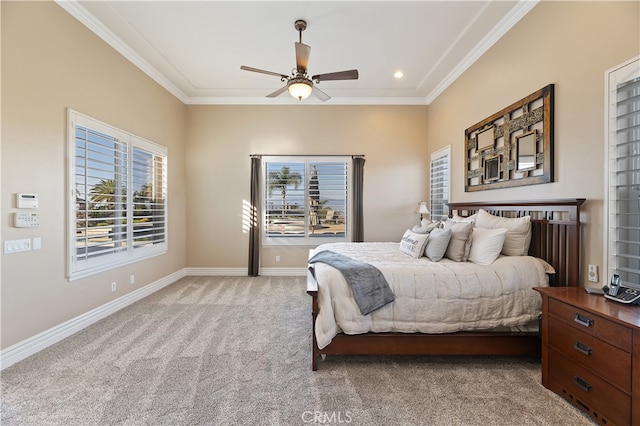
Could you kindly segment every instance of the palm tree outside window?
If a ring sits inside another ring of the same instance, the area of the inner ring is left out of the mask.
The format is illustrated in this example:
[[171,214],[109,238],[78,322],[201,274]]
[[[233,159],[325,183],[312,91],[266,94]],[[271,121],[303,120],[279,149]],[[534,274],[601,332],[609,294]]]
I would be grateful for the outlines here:
[[296,244],[301,245],[314,245],[331,241],[351,241],[351,221],[350,181],[351,157],[338,156],[334,157],[280,157],[264,156],[262,169],[264,174],[263,209],[263,244],[268,245]]

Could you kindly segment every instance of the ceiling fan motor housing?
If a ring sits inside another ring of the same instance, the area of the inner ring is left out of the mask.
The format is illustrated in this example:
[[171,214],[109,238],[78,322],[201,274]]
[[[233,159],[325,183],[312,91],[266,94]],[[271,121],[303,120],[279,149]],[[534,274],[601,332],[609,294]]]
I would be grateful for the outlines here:
[[294,28],[298,31],[300,32],[305,30],[307,26],[307,24],[305,20],[296,20],[294,24]]

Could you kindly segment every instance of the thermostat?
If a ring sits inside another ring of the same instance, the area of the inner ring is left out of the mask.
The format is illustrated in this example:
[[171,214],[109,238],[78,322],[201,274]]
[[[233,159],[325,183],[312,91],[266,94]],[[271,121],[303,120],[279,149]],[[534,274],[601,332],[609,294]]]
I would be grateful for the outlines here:
[[19,193],[15,195],[17,200],[16,202],[17,208],[24,208],[33,209],[38,208],[38,195],[36,194]]
[[34,228],[40,226],[40,222],[39,213],[22,213],[14,213],[14,227],[21,228]]

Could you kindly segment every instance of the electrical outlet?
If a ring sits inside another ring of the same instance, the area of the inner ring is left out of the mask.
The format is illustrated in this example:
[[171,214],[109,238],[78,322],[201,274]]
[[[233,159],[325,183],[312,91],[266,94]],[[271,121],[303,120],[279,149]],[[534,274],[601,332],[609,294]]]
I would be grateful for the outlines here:
[[130,278],[130,284],[134,284],[135,282],[135,275],[131,275]]
[[276,257],[275,255],[275,260],[276,262],[280,262],[280,257],[278,254]]
[[116,291],[116,286],[117,288],[116,282],[112,282],[111,285],[111,291],[114,292]]
[[599,266],[590,264],[588,267],[588,280],[591,282],[597,282],[599,281],[598,272],[598,267]]

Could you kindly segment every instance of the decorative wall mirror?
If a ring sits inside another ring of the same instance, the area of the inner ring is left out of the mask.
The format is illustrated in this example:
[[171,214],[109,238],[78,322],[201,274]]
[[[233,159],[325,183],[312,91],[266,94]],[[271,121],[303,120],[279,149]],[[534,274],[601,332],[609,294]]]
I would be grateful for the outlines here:
[[532,170],[535,170],[536,165],[537,141],[537,130],[535,130],[516,136],[516,171],[521,172]]
[[484,163],[484,178],[485,182],[488,182],[498,180],[500,177],[500,156],[494,156],[489,158],[485,158]]
[[477,144],[476,145],[476,150],[479,152],[483,151],[486,149],[493,148],[495,141],[494,130],[496,129],[492,126],[479,132],[476,137]]
[[465,130],[466,160],[465,192],[497,188],[553,182],[553,84],[550,84],[480,122]]

